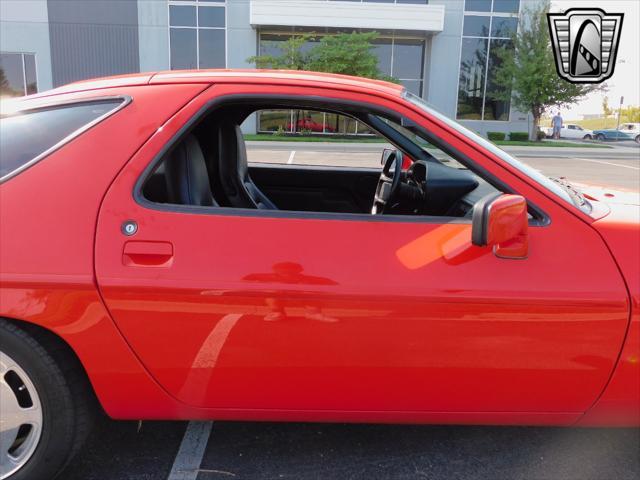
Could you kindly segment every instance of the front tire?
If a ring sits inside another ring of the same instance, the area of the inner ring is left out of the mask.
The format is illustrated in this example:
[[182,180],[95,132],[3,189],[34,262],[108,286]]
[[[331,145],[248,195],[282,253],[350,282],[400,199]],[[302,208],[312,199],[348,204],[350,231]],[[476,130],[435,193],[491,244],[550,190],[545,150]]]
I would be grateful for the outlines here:
[[592,136],[590,134],[586,134],[583,138],[583,140],[592,140]]
[[0,480],[50,480],[60,473],[83,443],[89,431],[94,411],[93,398],[87,389],[88,383],[76,360],[60,342],[46,336],[36,338],[8,321],[0,319],[0,392],[3,405],[0,411]]
[[635,138],[635,142],[639,144],[640,144],[640,135],[637,135]]
[[600,141],[604,141],[605,140],[605,136],[602,134],[597,134],[596,136],[596,140]]

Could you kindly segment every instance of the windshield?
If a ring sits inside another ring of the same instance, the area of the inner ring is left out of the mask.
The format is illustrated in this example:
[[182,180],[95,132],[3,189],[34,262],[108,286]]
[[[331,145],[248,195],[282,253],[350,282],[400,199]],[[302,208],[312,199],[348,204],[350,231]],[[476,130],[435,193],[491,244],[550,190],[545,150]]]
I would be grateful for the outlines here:
[[403,94],[407,100],[454,129],[458,132],[480,145],[495,155],[520,171],[569,204],[577,206],[582,209],[588,209],[586,202],[582,199],[577,198],[574,192],[567,191],[567,182],[559,183],[545,176],[536,170],[518,160],[479,135],[440,113],[430,106],[421,98],[405,90]]

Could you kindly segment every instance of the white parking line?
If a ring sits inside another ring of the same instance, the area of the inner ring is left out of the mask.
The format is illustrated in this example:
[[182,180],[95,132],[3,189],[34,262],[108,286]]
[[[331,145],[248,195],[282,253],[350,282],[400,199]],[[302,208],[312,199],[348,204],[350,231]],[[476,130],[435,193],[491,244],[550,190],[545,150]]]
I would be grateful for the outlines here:
[[293,162],[294,157],[296,153],[296,151],[291,151],[289,158],[287,162],[287,164],[292,164]]
[[196,480],[204,453],[206,448],[211,431],[213,422],[199,422],[191,421],[188,425],[173,464],[168,480]]
[[577,160],[596,163],[603,164],[620,167],[622,168],[626,168],[634,170],[640,170],[640,168],[626,165],[622,165],[615,163],[599,160],[588,159],[582,158],[574,158]]

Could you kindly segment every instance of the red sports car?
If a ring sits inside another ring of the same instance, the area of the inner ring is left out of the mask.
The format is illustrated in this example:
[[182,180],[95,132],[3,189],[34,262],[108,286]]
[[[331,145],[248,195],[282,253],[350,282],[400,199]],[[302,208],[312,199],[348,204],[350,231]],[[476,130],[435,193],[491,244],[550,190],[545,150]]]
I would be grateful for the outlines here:
[[[143,74],[78,83],[26,98],[2,115],[0,170],[0,478],[50,479],[68,463],[86,436],[92,415],[101,409],[114,419],[227,419],[240,420],[559,425],[640,425],[640,211],[637,205],[610,203],[585,195],[564,180],[550,180],[429,107],[398,85],[335,75],[276,71],[198,71]],[[258,109],[295,109],[337,113],[359,121],[396,146],[384,152],[381,168],[248,163],[240,125]]]

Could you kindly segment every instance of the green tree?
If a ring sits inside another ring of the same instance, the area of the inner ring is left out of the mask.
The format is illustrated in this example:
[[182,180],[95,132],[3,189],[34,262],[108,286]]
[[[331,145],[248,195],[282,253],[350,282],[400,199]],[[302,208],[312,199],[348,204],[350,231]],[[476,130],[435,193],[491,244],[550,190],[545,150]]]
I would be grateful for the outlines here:
[[255,63],[258,68],[267,68],[316,71],[350,75],[378,79],[394,80],[381,73],[378,67],[378,58],[373,52],[373,42],[379,35],[375,32],[360,33],[354,32],[331,35],[325,35],[312,48],[304,48],[318,37],[314,34],[295,35],[283,42],[272,42],[271,46],[275,47],[282,52],[278,55],[270,54],[250,57],[246,60],[251,63]]
[[491,97],[501,100],[511,100],[519,110],[531,112],[533,119],[533,124],[529,134],[529,139],[536,142],[539,123],[543,114],[553,107],[559,108],[574,103],[593,91],[602,89],[600,85],[573,84],[561,78],[557,74],[547,23],[548,4],[535,7],[528,7],[519,22],[518,33],[512,37],[512,48],[500,48],[496,52],[502,62],[496,70],[494,82],[499,88]]
[[621,122],[627,122],[640,123],[640,107],[636,106],[629,106],[622,109],[621,112]]
[[378,57],[372,52],[372,43],[378,36],[377,32],[361,33],[354,32],[335,35],[328,35],[323,37],[317,47],[311,50],[309,68],[310,70],[372,78],[384,78],[378,68]]
[[287,40],[283,42],[268,42],[268,44],[280,50],[280,55],[267,54],[259,56],[252,56],[246,60],[250,63],[255,63],[257,68],[267,69],[308,70],[309,60],[309,52],[303,49],[307,42],[315,40],[315,36],[312,34],[293,35]]

